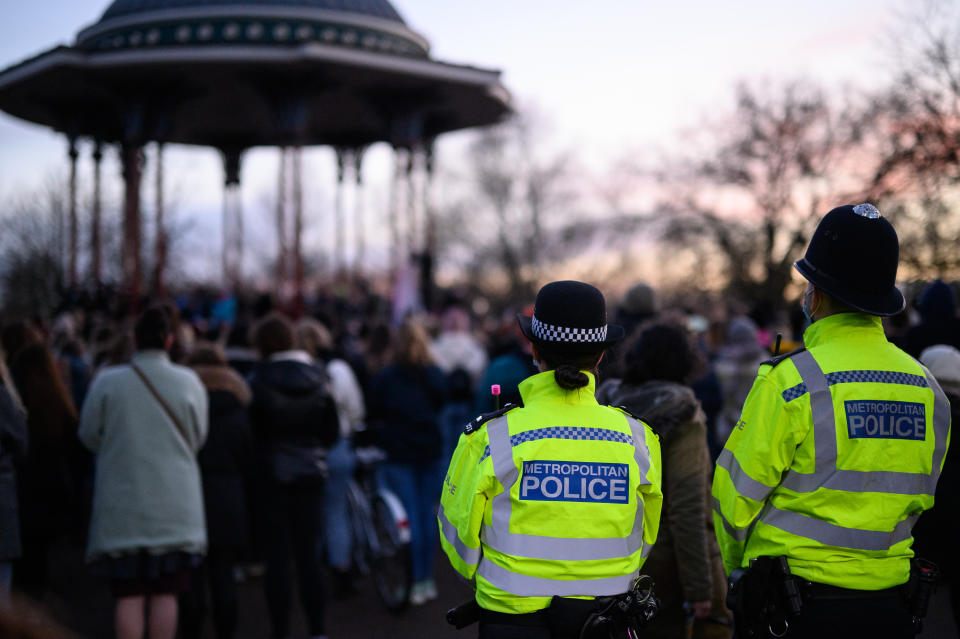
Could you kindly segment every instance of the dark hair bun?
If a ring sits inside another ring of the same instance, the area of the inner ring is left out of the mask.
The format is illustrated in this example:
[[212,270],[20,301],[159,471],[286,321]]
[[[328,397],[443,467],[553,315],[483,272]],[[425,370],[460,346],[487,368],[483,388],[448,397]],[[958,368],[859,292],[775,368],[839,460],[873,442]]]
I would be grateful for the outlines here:
[[555,369],[554,374],[556,383],[564,390],[574,390],[579,388],[586,387],[589,383],[589,377],[575,366],[568,364],[563,364]]

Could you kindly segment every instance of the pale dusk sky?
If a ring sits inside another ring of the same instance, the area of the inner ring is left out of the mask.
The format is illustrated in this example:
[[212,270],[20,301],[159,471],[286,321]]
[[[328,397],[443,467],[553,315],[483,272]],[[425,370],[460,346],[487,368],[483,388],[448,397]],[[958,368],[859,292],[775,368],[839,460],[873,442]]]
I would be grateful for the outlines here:
[[[674,144],[677,132],[732,107],[732,86],[740,80],[808,78],[838,89],[848,83],[863,87],[889,78],[883,41],[906,6],[902,0],[809,0],[801,2],[758,0],[650,2],[646,0],[597,0],[589,3],[566,0],[489,0],[482,2],[447,0],[394,0],[394,4],[409,26],[429,39],[435,59],[503,70],[503,79],[518,106],[531,106],[542,119],[551,145],[573,151],[584,165],[597,172],[632,149]],[[79,29],[95,22],[110,3],[106,0],[0,0],[0,67],[6,67],[61,43],[70,44]],[[0,113],[0,202],[38,187],[49,175],[66,169],[66,143],[61,135]],[[213,151],[171,147],[166,155],[167,182],[184,214],[213,218],[219,215],[221,196],[221,165]],[[276,187],[276,153],[268,148],[249,153],[244,163],[243,198],[249,209]],[[365,167],[368,183],[385,191],[390,169],[387,149],[375,149]],[[440,161],[455,165],[459,160],[457,134],[439,144]],[[328,154],[317,150],[307,157],[307,170],[333,173]]]

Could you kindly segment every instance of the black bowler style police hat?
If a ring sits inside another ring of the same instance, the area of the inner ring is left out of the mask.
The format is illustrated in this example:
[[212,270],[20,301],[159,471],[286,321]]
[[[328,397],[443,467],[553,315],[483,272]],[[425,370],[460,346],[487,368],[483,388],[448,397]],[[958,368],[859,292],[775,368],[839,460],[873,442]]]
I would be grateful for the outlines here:
[[621,326],[608,324],[603,294],[592,285],[577,281],[556,281],[543,286],[538,293],[535,303],[533,317],[517,316],[521,331],[531,342],[558,346],[566,350],[599,350],[624,338],[624,330]]
[[895,229],[872,204],[864,203],[855,206],[849,205],[834,208],[820,221],[803,258],[794,263],[794,267],[812,284],[842,302],[860,311],[879,316],[893,316],[905,309],[905,299],[895,285],[899,256],[899,243]]

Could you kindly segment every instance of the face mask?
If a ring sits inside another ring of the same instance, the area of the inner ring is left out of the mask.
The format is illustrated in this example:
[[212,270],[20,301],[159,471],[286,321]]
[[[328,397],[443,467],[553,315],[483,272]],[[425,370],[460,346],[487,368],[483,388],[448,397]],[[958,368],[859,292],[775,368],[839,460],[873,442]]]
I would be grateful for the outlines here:
[[811,324],[815,321],[811,313],[808,309],[807,304],[807,300],[808,296],[805,291],[803,298],[802,305],[802,310],[803,314],[809,323]]

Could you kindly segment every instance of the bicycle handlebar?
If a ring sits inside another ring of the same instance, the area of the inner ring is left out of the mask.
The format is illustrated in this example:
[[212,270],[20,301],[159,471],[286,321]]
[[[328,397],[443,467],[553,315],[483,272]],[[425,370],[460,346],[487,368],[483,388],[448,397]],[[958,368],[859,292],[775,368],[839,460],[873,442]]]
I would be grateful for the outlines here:
[[387,457],[386,453],[381,449],[375,446],[363,446],[355,449],[356,458],[358,463],[365,466],[371,466],[385,460]]

